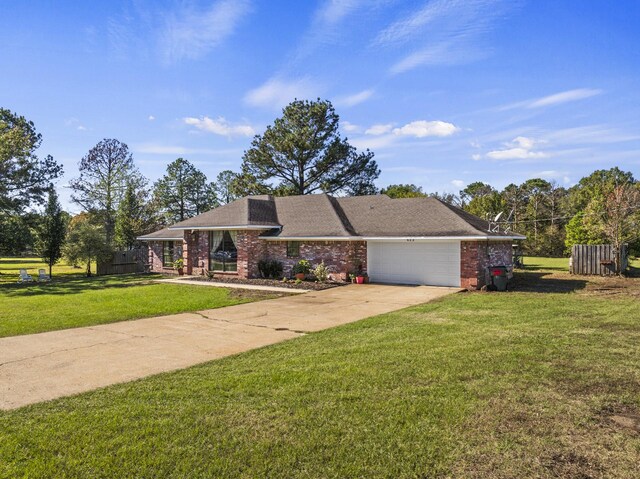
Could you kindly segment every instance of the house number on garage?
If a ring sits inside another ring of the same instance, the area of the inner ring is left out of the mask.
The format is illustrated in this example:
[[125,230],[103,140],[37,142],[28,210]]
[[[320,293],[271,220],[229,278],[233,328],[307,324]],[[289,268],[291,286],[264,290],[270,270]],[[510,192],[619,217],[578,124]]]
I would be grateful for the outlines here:
[[416,240],[412,239],[406,239],[407,242],[413,242]]

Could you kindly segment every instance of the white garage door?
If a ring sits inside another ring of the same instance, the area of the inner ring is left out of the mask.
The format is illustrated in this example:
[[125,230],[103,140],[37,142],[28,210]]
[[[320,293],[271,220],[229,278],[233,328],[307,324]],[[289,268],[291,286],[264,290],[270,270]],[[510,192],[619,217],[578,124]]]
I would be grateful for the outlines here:
[[460,241],[425,242],[415,241],[367,241],[368,257],[368,271],[371,281],[376,282],[407,284],[418,284],[444,286],[460,286]]

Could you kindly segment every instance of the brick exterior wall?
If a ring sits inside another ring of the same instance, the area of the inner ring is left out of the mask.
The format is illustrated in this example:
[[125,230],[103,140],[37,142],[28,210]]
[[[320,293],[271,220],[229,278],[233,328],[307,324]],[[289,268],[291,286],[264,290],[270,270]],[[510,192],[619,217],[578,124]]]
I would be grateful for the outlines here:
[[[315,266],[323,261],[330,268],[334,279],[346,280],[348,272],[355,270],[355,266],[359,261],[363,271],[367,271],[367,249],[365,241],[300,241],[300,256],[296,258],[287,258],[287,241],[264,241],[266,248],[264,252],[266,254],[265,259],[274,259],[282,262],[284,267],[283,275],[290,276],[292,267],[300,260],[305,259]],[[256,260],[256,268],[252,272],[255,277],[259,276]]]
[[461,241],[461,287],[472,290],[479,289],[490,282],[488,267],[493,266],[503,265],[508,267],[511,272],[513,270],[512,257],[512,243],[509,241]]
[[[283,275],[290,276],[292,268],[300,259],[306,259],[314,266],[323,261],[331,270],[333,279],[346,280],[348,272],[353,271],[359,262],[362,266],[363,271],[367,271],[367,247],[365,241],[300,241],[300,256],[296,258],[287,258],[287,241],[266,241],[260,238],[261,231],[244,230],[237,232],[238,266],[237,273],[219,273],[233,275],[243,278],[259,278],[258,263],[261,259],[277,260],[283,263]],[[512,246],[510,241],[462,241],[460,250],[461,258],[461,287],[469,289],[479,289],[490,282],[488,266],[505,265],[512,271]],[[185,231],[184,242],[174,241],[174,260],[183,255],[186,274],[203,275],[209,266],[209,231]],[[162,241],[148,243],[150,271],[168,274],[177,274],[173,267],[162,267]]]
[[184,235],[186,247],[184,253],[185,273],[191,275],[204,275],[209,263],[209,231],[185,231]]
[[[162,262],[164,241],[148,242],[148,260],[150,267],[150,271],[165,274],[178,274],[178,271],[171,266],[164,267]],[[173,259],[174,261],[183,255],[186,248],[183,248],[183,242],[177,241],[173,241],[174,245],[174,255]]]
[[263,231],[255,230],[242,230],[237,232],[236,244],[238,257],[238,269],[237,273],[240,278],[252,278],[259,277],[258,266],[258,262],[266,257],[266,242],[258,237]]

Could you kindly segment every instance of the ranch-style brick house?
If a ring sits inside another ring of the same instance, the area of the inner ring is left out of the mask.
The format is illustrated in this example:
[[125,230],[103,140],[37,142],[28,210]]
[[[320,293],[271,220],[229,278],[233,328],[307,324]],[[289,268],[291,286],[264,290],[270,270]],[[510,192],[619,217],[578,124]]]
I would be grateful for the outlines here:
[[259,277],[258,264],[259,260],[277,260],[283,263],[285,275],[289,274],[293,265],[301,259],[308,259],[314,266],[322,261],[342,278],[358,267],[367,272],[372,282],[449,286],[478,289],[488,282],[488,266],[504,265],[512,269],[512,241],[525,238],[520,235],[502,232],[482,219],[432,197],[392,199],[385,195],[362,196],[338,198],[326,194],[274,197],[268,195],[248,196],[137,239],[148,243],[150,269],[155,272],[174,273],[173,260],[183,257],[186,274],[203,274],[207,271],[244,278]]

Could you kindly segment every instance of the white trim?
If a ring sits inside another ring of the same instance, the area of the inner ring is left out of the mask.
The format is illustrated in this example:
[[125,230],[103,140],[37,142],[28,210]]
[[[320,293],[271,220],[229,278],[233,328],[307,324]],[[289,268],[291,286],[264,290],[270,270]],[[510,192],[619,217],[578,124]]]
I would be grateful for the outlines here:
[[367,241],[409,241],[413,240],[428,241],[450,241],[454,240],[459,241],[476,241],[481,240],[494,241],[517,240],[527,239],[525,236],[502,236],[500,237],[492,236],[417,236],[404,236],[400,237],[361,237],[362,240]]
[[293,237],[289,236],[262,237],[261,235],[260,239],[271,241],[364,241],[364,238],[360,237],[347,237],[325,236],[304,237],[296,236]]
[[419,236],[377,237],[355,236],[346,237],[324,236],[305,237],[297,236],[272,236],[259,238],[269,241],[409,241],[413,240],[426,241],[471,241],[486,240],[493,241],[522,240],[527,238],[524,236],[505,236],[501,237],[487,236]]
[[232,225],[230,226],[214,226],[202,227],[198,226],[186,227],[169,227],[168,230],[233,230],[262,230],[281,229],[281,226],[270,226],[248,225]]
[[185,239],[182,237],[171,238],[161,237],[153,238],[137,237],[136,240],[141,241],[147,241],[151,242],[156,241],[182,241]]

